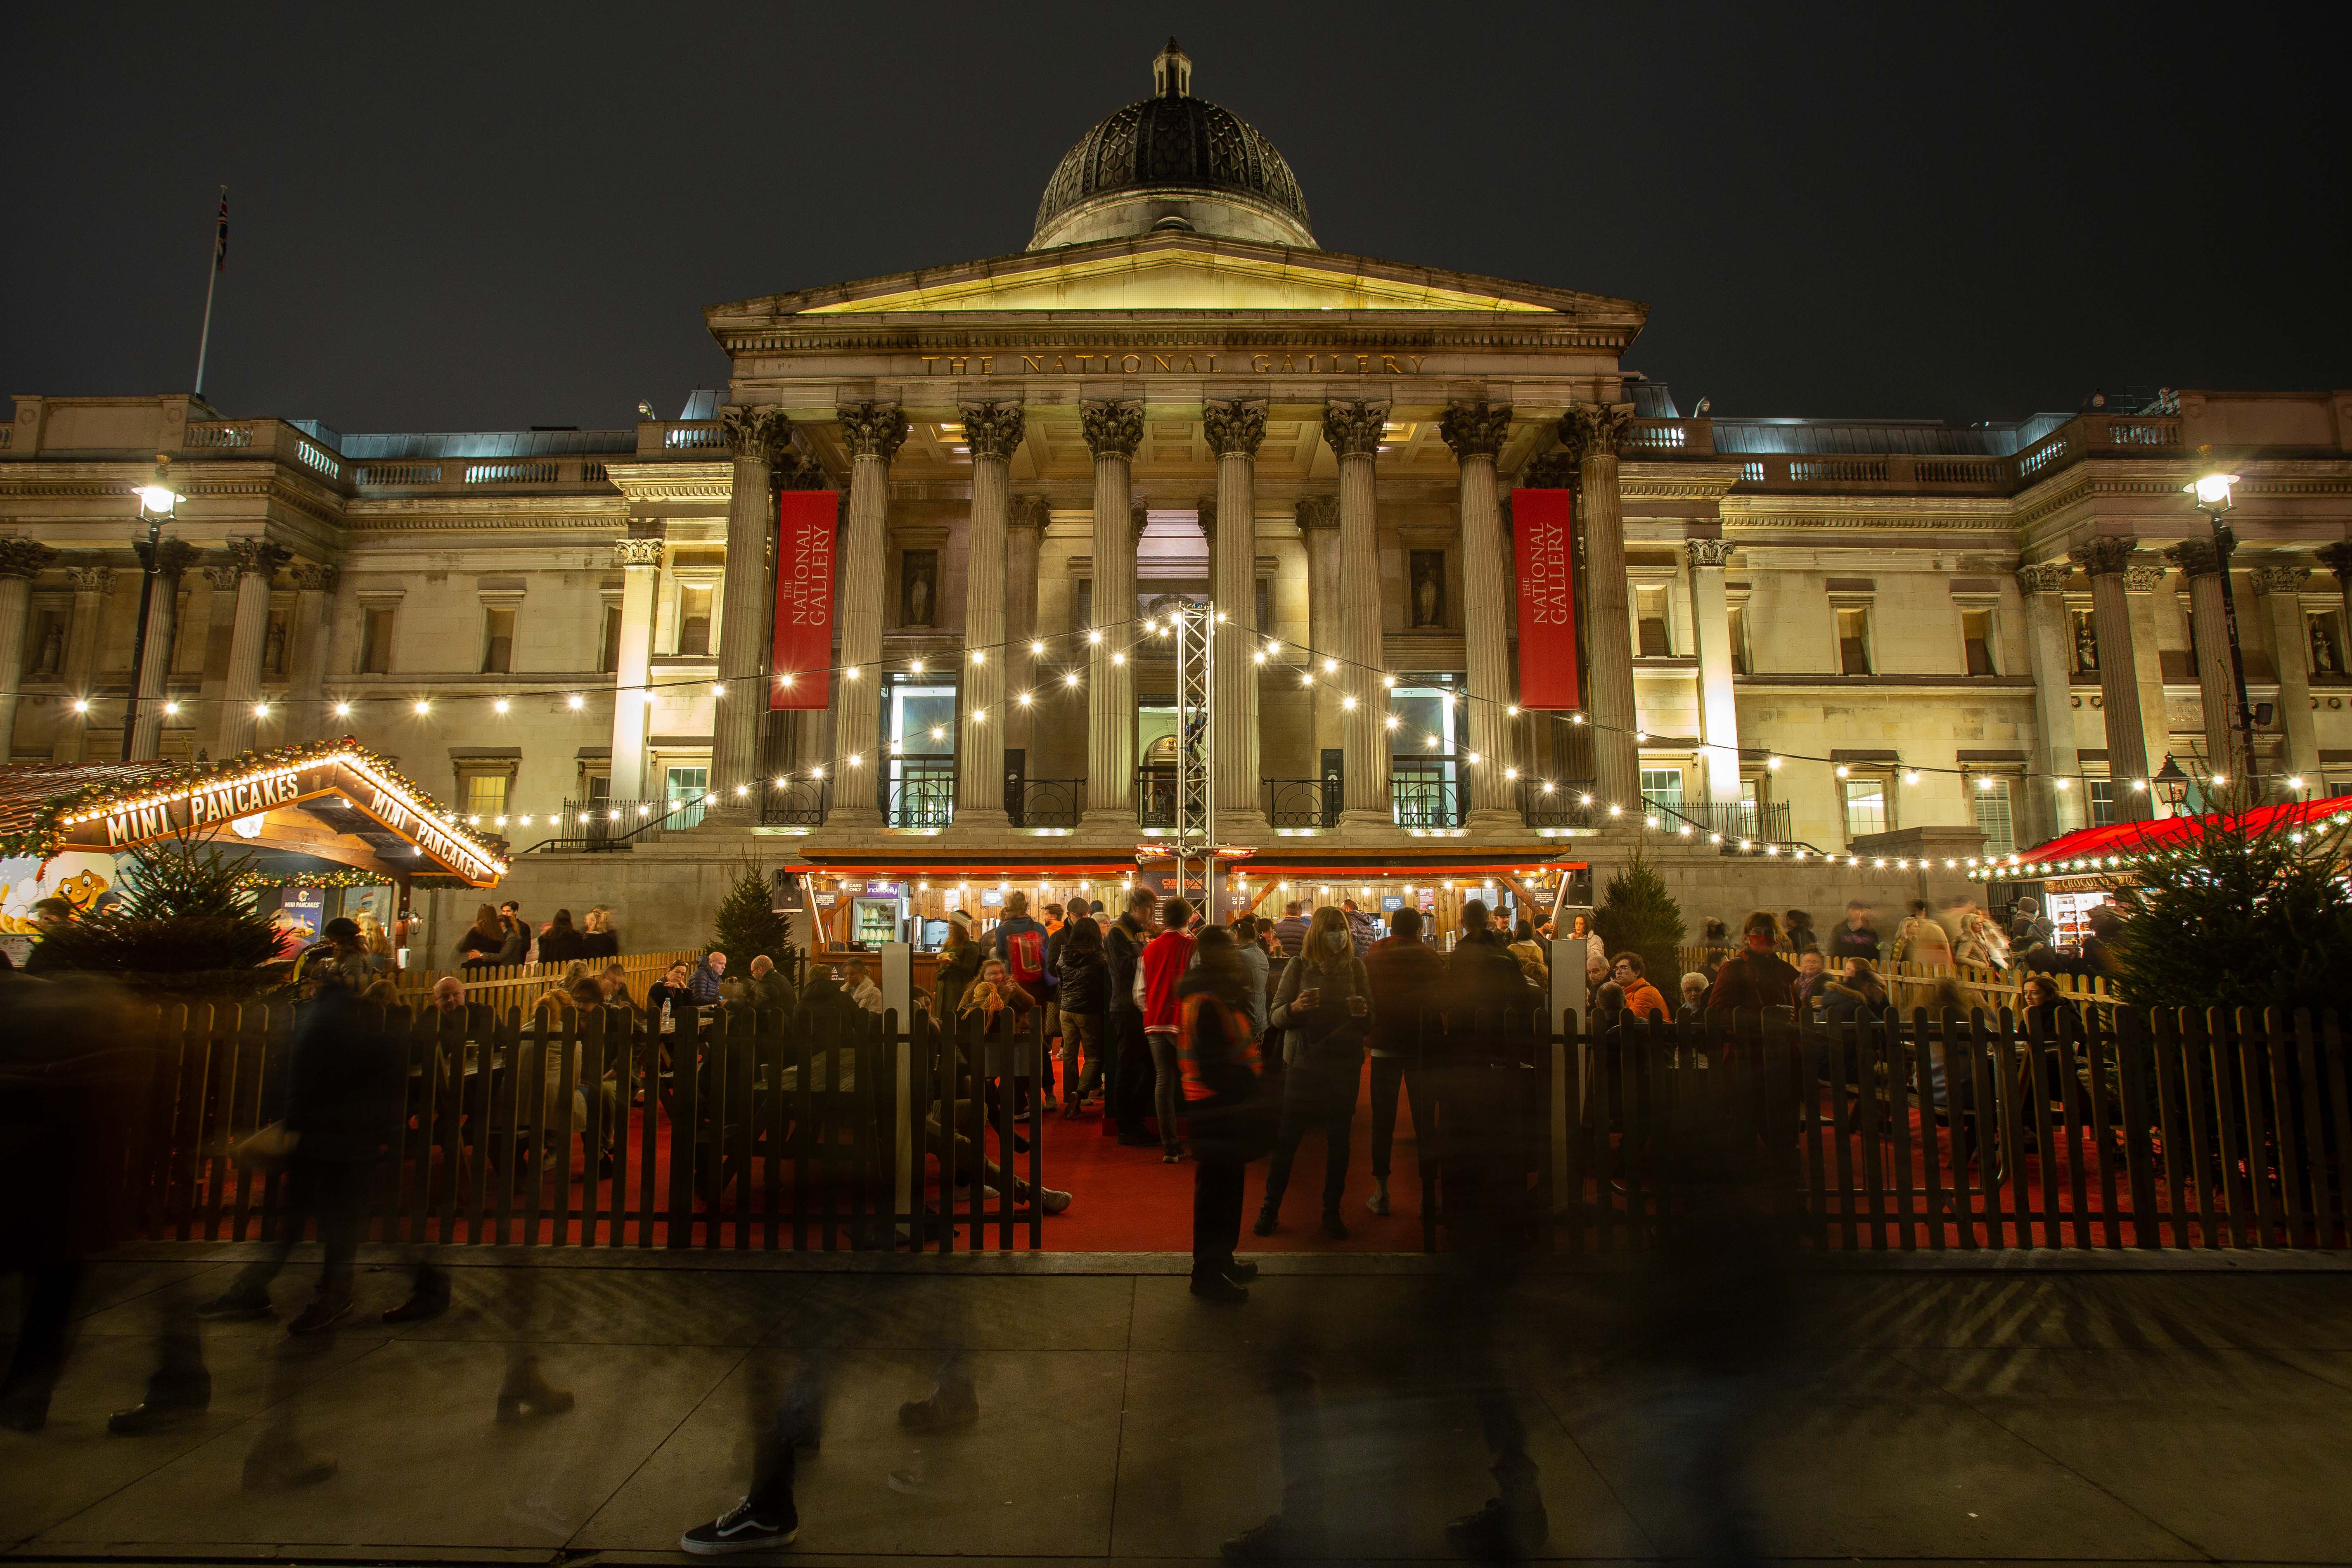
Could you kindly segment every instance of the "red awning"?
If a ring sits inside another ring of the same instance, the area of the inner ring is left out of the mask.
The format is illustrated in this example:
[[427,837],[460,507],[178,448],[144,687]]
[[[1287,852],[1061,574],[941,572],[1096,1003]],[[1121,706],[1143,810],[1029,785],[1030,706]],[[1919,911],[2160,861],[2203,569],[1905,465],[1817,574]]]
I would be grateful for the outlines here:
[[[1972,875],[1987,880],[2042,880],[2056,876],[2083,876],[2122,873],[2133,859],[2148,853],[2162,853],[2193,842],[2211,827],[2239,821],[2221,813],[2078,829],[2031,849],[1972,864]],[[2245,829],[2259,832],[2273,826],[2352,818],[2352,797],[2336,797],[2259,807],[2242,816]]]

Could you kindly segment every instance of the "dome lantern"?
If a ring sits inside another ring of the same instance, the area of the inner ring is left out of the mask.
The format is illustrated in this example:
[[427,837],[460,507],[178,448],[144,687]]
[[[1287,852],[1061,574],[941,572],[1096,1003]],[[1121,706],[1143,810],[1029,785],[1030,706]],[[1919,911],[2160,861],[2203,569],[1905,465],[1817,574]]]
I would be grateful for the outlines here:
[[1188,97],[1191,92],[1191,59],[1182,51],[1176,38],[1171,36],[1163,50],[1154,58],[1153,68],[1155,97]]

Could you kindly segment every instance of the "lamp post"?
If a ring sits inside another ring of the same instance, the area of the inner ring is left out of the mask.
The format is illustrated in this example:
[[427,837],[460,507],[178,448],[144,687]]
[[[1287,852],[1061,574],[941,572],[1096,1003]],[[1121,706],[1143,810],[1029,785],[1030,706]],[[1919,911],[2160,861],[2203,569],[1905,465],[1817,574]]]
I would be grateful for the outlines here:
[[148,620],[161,563],[161,527],[173,515],[177,503],[186,498],[173,491],[168,482],[169,457],[159,453],[151,482],[133,489],[141,502],[141,516],[147,523],[140,605],[135,626],[130,687],[123,728],[121,761],[131,762],[145,659]]
[[2163,770],[2156,775],[2153,783],[2171,809],[2171,815],[2177,817],[2183,815],[2189,779],[2174,756],[2168,753]]
[[2232,507],[2231,489],[2240,476],[2214,470],[2200,476],[2183,489],[2209,516],[2219,567],[2221,594],[2237,707],[2237,721],[2242,751],[2240,771],[2247,787],[2246,800],[2250,805],[2259,800],[2260,788],[2253,738],[2253,718],[2249,697],[2231,575],[2231,559],[2235,544],[2234,532],[2223,519]]

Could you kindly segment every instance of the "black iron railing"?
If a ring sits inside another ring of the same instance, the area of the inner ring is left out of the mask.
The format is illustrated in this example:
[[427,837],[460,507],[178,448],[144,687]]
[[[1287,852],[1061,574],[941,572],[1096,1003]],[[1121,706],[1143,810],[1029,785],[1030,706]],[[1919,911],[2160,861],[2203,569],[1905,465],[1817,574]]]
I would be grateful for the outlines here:
[[1171,828],[1175,826],[1177,800],[1177,780],[1173,768],[1148,768],[1139,770],[1136,778],[1136,805],[1139,826],[1148,828]]
[[1343,805],[1339,779],[1307,778],[1304,779],[1270,779],[1265,782],[1267,792],[1267,815],[1270,825],[1278,829],[1335,829]]
[[816,780],[790,780],[779,785],[772,784],[764,792],[760,812],[762,826],[823,826],[828,806],[828,784]]
[[1462,827],[1468,806],[1466,781],[1461,778],[1455,761],[1450,754],[1392,758],[1391,793],[1396,824],[1410,829],[1448,829]]
[[659,836],[662,831],[689,826],[699,821],[706,807],[703,793],[676,799],[565,801],[561,814],[547,819],[547,837],[533,847],[547,847],[593,852],[618,848]]
[[1005,806],[1013,826],[1024,829],[1076,827],[1083,813],[1086,782],[1083,778],[1063,779],[1027,779],[1017,773],[1008,773],[1005,782]]
[[1735,849],[1741,839],[1753,843],[1788,843],[1791,837],[1790,803],[1717,802],[1684,800],[1669,803],[1673,816],[1664,819],[1669,826],[1688,821],[1699,834],[1719,836]]
[[949,826],[954,815],[957,772],[955,756],[893,757],[883,777],[881,806],[887,826],[901,828],[932,828]]
[[1595,826],[1592,782],[1584,780],[1564,781],[1522,780],[1520,785],[1522,816],[1526,826],[1535,828],[1582,828]]

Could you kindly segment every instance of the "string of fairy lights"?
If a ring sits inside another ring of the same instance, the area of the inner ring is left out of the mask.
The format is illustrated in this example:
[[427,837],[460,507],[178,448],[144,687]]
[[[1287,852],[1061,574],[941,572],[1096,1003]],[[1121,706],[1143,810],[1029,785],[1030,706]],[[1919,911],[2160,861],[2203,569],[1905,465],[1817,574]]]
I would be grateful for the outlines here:
[[[1506,762],[1499,770],[1504,783],[1545,798],[1574,795],[1574,805],[1614,822],[1634,812],[1643,829],[1753,857],[1906,873],[1936,866],[1934,858],[1863,856],[1822,850],[1804,843],[1727,835],[1682,817],[1672,804],[1603,800],[1574,784]],[[1034,660],[1065,659],[1063,668],[1005,697],[1005,706],[1029,711],[1085,689],[1087,666],[1099,652],[1109,668],[1128,666],[1138,649],[1172,636],[1175,617],[1150,616],[1070,632],[967,646],[959,659],[979,666],[1023,647]],[[1281,664],[1296,670],[1300,688],[1336,692],[1341,711],[1351,714],[1369,700],[1386,704],[1401,681],[1395,673],[1294,639],[1250,634],[1252,665]],[[447,692],[388,700],[328,699],[323,704],[336,721],[355,720],[366,707],[395,706],[415,720],[480,702],[503,718],[520,702],[559,697],[570,712],[585,712],[593,693],[568,683],[484,693]],[[1434,691],[1449,716],[1475,706],[1502,710],[1506,721],[1531,721],[1593,734],[1624,734],[1639,747],[1651,742],[1646,728],[1603,725],[1584,710],[1523,710],[1516,703],[1447,686]],[[1916,786],[1930,776],[1954,777],[1989,793],[2003,779],[2027,783],[2044,778],[2061,794],[2074,788],[2074,778],[2005,764],[2000,769],[1905,763],[1898,757],[1890,763],[1873,762],[1866,770]],[[1491,761],[1477,748],[1455,750],[1445,729],[1412,724],[1391,709],[1380,715],[1396,757],[1410,756],[1415,747],[1477,774]],[[813,677],[838,678],[844,684],[950,675],[918,655],[895,664],[846,662],[821,669],[775,673],[772,678],[782,690]],[[1779,774],[1788,763],[1825,764],[1840,781],[1853,775],[1853,764],[1835,757],[1677,739],[1676,746],[1761,761],[1767,773]],[[864,773],[868,748],[858,748],[777,774],[770,786],[777,790]],[[615,700],[654,704],[669,693],[728,700],[728,682],[695,678],[646,682],[614,691]],[[474,816],[450,812],[449,820],[475,826],[567,827],[561,813]],[[2017,861],[2015,857],[1943,858],[1944,868],[1983,873]],[[976,729],[1002,720],[984,706],[963,710],[956,721]],[[163,715],[179,718],[192,707],[227,699],[165,700]],[[294,706],[263,700],[250,705],[254,718],[264,721]],[[879,742],[888,758],[944,755],[907,750],[904,739]],[[694,796],[669,797],[667,816],[693,807]],[[640,801],[634,811],[646,823],[653,822],[656,802]],[[2151,780],[2135,777],[2127,785],[2136,795],[2150,791]],[[736,796],[749,798],[753,785],[741,780],[730,786]],[[942,724],[925,727],[933,742],[949,739]],[[68,705],[86,717],[94,706],[86,697]],[[621,807],[610,806],[607,824],[625,822]],[[706,808],[721,803],[715,790],[699,797]],[[2305,781],[2289,777],[2286,788],[2300,791]],[[2205,783],[2224,785],[2227,777],[2213,773]],[[579,826],[592,826],[593,814],[583,812]]]

